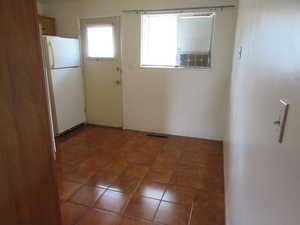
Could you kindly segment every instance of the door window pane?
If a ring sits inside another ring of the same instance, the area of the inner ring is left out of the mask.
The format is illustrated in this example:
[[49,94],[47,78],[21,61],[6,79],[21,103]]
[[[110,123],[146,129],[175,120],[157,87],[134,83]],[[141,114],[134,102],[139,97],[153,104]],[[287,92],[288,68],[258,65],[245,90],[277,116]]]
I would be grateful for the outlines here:
[[88,57],[95,58],[114,58],[115,54],[114,44],[113,31],[113,26],[111,25],[100,25],[96,26],[89,26],[87,29],[87,37]]

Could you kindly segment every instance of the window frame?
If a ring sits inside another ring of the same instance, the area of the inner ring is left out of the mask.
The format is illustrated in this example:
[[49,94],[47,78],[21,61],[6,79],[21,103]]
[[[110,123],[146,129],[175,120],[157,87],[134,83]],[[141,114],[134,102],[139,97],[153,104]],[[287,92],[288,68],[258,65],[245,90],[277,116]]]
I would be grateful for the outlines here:
[[[216,19],[217,15],[216,11],[202,11],[196,10],[198,11],[191,11],[181,12],[183,11],[177,12],[155,12],[139,14],[139,34],[140,32],[139,39],[139,50],[140,48],[139,55],[139,68],[142,69],[177,69],[184,70],[182,69],[196,70],[200,70],[209,71],[213,69],[214,59],[213,55],[214,55],[213,51],[214,49],[215,41],[216,23]],[[142,62],[142,54],[143,30],[143,19],[142,17],[146,15],[156,15],[177,14],[184,14],[187,13],[211,13],[213,14],[212,29],[210,45],[210,59],[209,57],[210,62],[209,66],[205,67],[197,66],[182,66],[162,65],[143,65]]]

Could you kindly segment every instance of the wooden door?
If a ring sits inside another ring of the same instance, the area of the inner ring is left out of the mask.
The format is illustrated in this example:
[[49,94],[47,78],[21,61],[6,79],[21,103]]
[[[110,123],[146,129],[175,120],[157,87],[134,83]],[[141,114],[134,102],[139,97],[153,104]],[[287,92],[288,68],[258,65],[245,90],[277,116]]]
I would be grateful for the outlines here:
[[37,17],[36,0],[0,0],[0,13],[1,17],[0,24],[1,29],[0,42],[0,59],[1,63],[0,70],[0,143],[0,212],[1,224],[10,225],[60,225],[59,205],[53,167],[53,156],[51,150],[51,137],[44,81]]

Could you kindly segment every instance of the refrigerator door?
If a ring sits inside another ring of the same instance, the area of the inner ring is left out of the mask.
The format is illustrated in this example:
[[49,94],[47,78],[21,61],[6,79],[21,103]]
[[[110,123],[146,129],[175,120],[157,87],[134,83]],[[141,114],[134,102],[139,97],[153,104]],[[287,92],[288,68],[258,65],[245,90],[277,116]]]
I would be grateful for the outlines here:
[[47,41],[50,69],[58,69],[74,67],[79,67],[80,65],[80,44],[78,39],[69,38],[65,38],[52,36],[47,36]]
[[85,122],[85,104],[84,93],[83,80],[82,75],[81,68],[66,68],[68,69],[51,70],[51,77],[54,105],[56,120],[56,131],[58,135],[67,130],[75,126]]

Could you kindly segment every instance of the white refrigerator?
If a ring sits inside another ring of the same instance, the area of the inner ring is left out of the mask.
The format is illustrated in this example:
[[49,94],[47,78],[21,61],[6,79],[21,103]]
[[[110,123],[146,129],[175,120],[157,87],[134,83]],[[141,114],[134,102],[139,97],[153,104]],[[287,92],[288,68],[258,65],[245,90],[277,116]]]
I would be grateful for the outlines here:
[[84,86],[81,66],[80,47],[80,43],[78,39],[66,38],[51,36],[43,36],[42,41],[44,60],[45,70],[48,82],[51,102],[51,107],[53,124],[55,135],[58,136],[67,131],[77,126],[86,122],[85,109],[85,103]]

